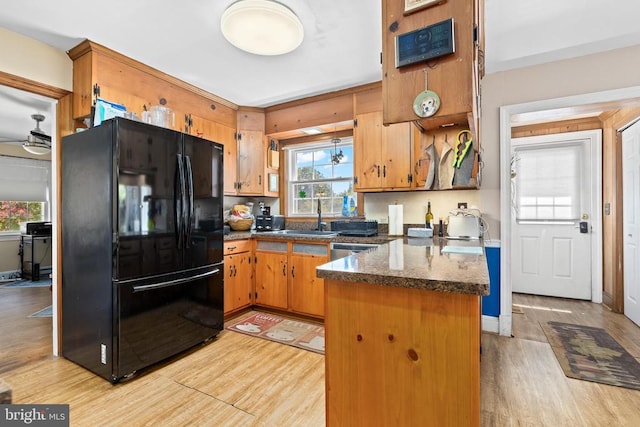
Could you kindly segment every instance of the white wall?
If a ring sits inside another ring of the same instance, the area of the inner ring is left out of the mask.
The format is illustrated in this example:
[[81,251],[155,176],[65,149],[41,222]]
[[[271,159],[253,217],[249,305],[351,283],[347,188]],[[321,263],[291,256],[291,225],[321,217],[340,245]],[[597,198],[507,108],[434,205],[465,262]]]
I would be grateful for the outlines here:
[[457,209],[457,202],[466,202],[469,207],[476,205],[482,212],[483,208],[478,190],[450,190],[445,191],[426,191],[404,192],[390,192],[365,194],[365,210],[366,218],[372,220],[377,220],[381,223],[388,223],[388,206],[396,203],[404,205],[403,212],[403,222],[406,224],[424,224],[427,206],[427,202],[431,200],[432,211],[436,224],[440,217],[446,218],[451,210]]
[[[72,62],[65,52],[59,50],[30,38],[20,35],[0,27],[0,71],[15,75],[51,86],[72,91],[73,71]],[[0,240],[0,272],[14,270],[19,268],[19,237],[8,240]],[[0,154],[24,157],[43,158],[36,156],[31,156],[19,147],[4,145],[0,149]]]
[[504,106],[592,93],[609,90],[640,86],[640,45],[582,57],[486,75],[481,84],[482,101],[481,132],[482,159],[484,163],[482,187],[478,194],[482,202],[482,208],[490,228],[493,232],[491,238],[499,238],[500,194],[499,107]]
[[55,87],[72,91],[73,75],[72,61],[65,52],[35,40],[10,31],[0,27],[0,71],[19,76]]

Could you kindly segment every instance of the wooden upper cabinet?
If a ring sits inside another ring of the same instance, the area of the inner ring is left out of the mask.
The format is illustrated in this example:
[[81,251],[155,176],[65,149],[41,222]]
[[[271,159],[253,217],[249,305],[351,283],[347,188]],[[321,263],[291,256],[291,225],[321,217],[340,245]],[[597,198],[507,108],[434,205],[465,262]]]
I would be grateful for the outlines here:
[[217,136],[218,138],[217,129],[218,124],[213,121],[191,114],[182,114],[180,118],[182,123],[184,123],[184,128],[180,131],[202,138],[212,141],[222,143],[224,142],[216,140]]
[[91,41],[86,40],[69,51],[68,55],[73,61],[73,119],[81,119],[90,116],[92,107],[97,97],[126,105],[128,111],[133,111],[141,117],[143,106],[164,105],[172,110],[176,115],[174,129],[185,132],[185,115],[190,115],[231,127],[236,128],[236,112],[238,107],[233,103],[123,55]]
[[238,132],[238,165],[237,169],[238,181],[238,188],[237,190],[239,195],[262,195],[264,192],[265,168],[265,157],[264,136],[262,132],[258,131],[245,131]]
[[[383,50],[382,59],[383,77],[382,81],[383,97],[383,122],[387,124],[419,120],[424,129],[433,129],[445,125],[457,124],[469,126],[468,121],[477,117],[478,85],[482,67],[480,63],[481,33],[482,27],[478,25],[484,0],[451,0],[405,15],[404,10],[405,2],[393,0],[382,0],[382,18]],[[395,64],[395,41],[398,36],[452,18],[454,22],[455,53],[398,68]],[[433,91],[439,96],[441,103],[439,110],[431,118],[420,118],[413,110],[414,99],[426,89]]]
[[376,111],[356,115],[356,122],[354,128],[354,174],[356,191],[369,191],[411,189],[411,168],[412,146],[411,123],[401,123],[388,126],[382,126],[382,112]]
[[237,143],[237,163],[236,176],[233,189],[227,184],[225,184],[225,189],[230,189],[224,193],[230,195],[264,195],[265,188],[266,153],[264,127],[265,125],[265,116],[264,112],[258,109],[248,108],[243,108],[237,112],[237,131],[236,135]]
[[224,163],[224,194],[235,194],[236,189],[235,184],[237,181],[237,150],[236,129],[220,124],[216,124],[214,136],[214,141],[224,144],[224,155],[223,159]]

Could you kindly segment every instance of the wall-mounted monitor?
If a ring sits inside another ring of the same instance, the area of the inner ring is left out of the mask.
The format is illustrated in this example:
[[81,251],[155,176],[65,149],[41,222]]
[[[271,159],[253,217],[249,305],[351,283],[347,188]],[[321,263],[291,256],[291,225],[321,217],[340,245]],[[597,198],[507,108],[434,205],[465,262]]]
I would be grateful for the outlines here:
[[455,52],[454,23],[453,18],[448,19],[395,37],[396,63],[397,68],[451,54]]

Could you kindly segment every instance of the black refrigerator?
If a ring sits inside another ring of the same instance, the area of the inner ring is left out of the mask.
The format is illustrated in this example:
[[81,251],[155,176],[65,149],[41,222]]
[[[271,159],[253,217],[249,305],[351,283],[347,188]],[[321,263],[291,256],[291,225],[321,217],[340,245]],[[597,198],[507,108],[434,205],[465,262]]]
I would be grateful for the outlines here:
[[223,329],[223,145],[164,128],[121,118],[114,118],[88,130],[64,137],[62,141],[62,356],[115,383],[128,378],[138,371],[213,338]]

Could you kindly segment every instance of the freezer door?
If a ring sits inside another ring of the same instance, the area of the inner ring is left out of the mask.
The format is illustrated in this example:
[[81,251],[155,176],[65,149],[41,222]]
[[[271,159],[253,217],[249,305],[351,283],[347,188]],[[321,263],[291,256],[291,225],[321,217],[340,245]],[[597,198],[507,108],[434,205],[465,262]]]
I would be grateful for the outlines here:
[[186,218],[186,237],[184,251],[185,256],[184,260],[186,268],[194,268],[215,263],[222,262],[223,256],[223,145],[189,135],[184,135],[184,156],[187,194],[185,206]]
[[114,291],[117,297],[116,315],[116,327],[117,333],[115,343],[114,376],[111,380],[115,382],[137,371],[186,350],[215,336],[223,329],[223,265],[219,264],[211,267],[195,270],[190,276],[185,274],[168,275],[146,280],[114,283]]

